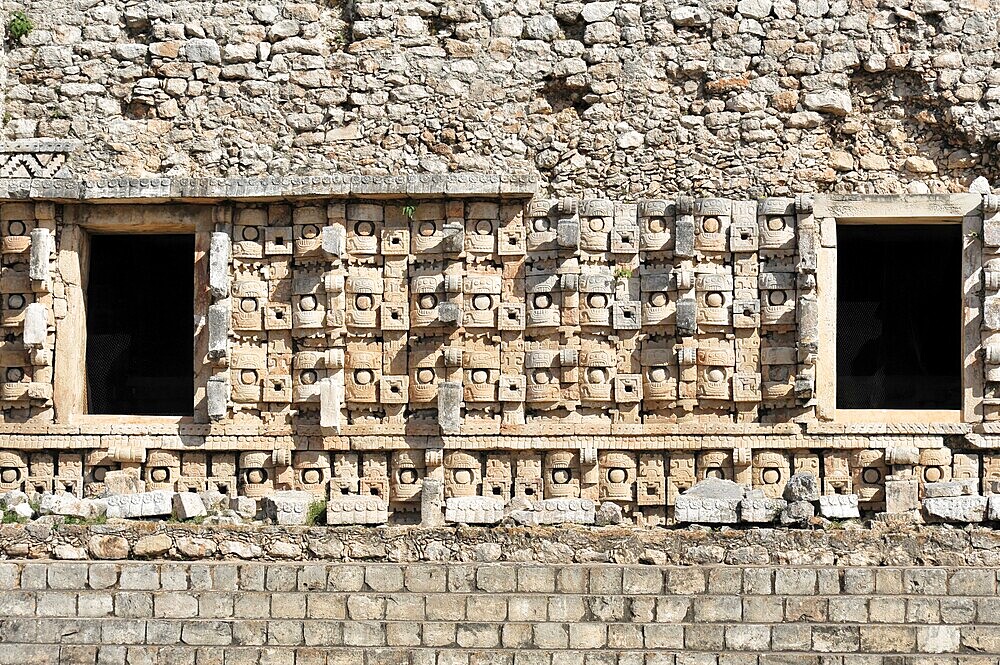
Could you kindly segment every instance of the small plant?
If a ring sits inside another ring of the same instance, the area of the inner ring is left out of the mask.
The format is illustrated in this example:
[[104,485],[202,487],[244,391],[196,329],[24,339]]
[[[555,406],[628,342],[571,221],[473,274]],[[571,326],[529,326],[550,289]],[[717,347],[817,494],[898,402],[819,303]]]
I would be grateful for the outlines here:
[[29,34],[34,28],[34,24],[26,14],[22,11],[18,10],[11,13],[7,26],[7,32],[10,39],[19,44],[22,42],[23,38]]
[[306,524],[310,526],[325,524],[325,519],[327,504],[325,500],[311,503],[306,514]]
[[331,43],[337,48],[342,49],[348,42],[348,25],[343,25],[332,34],[331,39]]
[[417,207],[413,204],[407,204],[402,207],[402,214],[408,219],[412,221],[416,211]]
[[10,112],[4,112],[3,117],[3,124],[6,125],[10,123],[13,118]]
[[22,524],[28,522],[27,518],[22,517],[18,515],[12,511],[8,512],[5,512],[2,519],[2,524]]
[[632,269],[624,266],[621,266],[616,269],[614,273],[614,277],[621,279],[627,279],[632,277],[633,273]]

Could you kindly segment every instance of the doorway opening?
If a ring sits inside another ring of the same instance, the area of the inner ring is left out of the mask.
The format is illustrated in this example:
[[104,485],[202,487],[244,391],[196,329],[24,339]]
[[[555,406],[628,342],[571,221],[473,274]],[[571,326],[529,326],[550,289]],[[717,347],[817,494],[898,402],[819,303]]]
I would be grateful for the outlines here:
[[194,356],[193,316],[194,312],[194,235],[91,235],[90,240],[89,278],[87,289],[87,344],[86,355],[88,412],[92,414],[185,416],[193,414],[194,398],[193,360]]
[[837,290],[836,319],[837,378],[836,391],[837,409],[879,409],[956,410],[961,408],[962,380],[961,324],[962,320],[961,224],[842,224],[837,227]]

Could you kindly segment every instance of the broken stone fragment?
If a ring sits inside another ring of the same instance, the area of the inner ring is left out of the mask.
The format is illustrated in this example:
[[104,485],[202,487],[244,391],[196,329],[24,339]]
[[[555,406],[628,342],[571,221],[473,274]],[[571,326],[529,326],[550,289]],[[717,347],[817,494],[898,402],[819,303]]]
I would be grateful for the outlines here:
[[147,492],[110,496],[105,499],[107,503],[107,518],[123,518],[130,519],[134,518],[168,516],[172,514],[172,501],[174,492],[163,490]]
[[751,523],[769,523],[777,520],[787,504],[785,500],[766,497],[762,489],[748,491],[744,499],[740,502],[739,515],[741,521]]
[[234,511],[241,517],[245,519],[255,519],[258,512],[258,505],[257,500],[251,497],[238,496],[232,498],[230,504],[230,508]]
[[383,524],[388,521],[388,506],[386,501],[381,497],[369,495],[338,495],[334,494],[327,503],[327,525],[372,525]]
[[925,498],[956,497],[970,495],[974,495],[978,493],[978,479],[963,479],[950,481],[925,483],[923,487]]
[[810,521],[815,515],[815,505],[810,501],[791,501],[781,513],[780,518],[781,524],[787,526],[804,524]]
[[445,517],[445,522],[476,525],[491,525],[499,523],[504,518],[504,502],[501,498],[490,496],[467,496],[463,497],[451,497],[446,500]]
[[104,478],[104,491],[105,495],[118,495],[145,492],[145,483],[139,478],[139,470],[134,468],[127,468],[127,469],[107,471]]
[[820,514],[824,517],[832,519],[848,519],[860,517],[859,504],[859,497],[855,494],[848,494],[844,495],[825,495],[820,497],[819,502]]
[[622,523],[624,519],[623,510],[617,503],[606,501],[601,503],[595,515],[595,525],[600,526],[617,525]]
[[207,515],[207,511],[204,503],[199,495],[193,492],[181,492],[174,495],[173,500],[173,509],[174,517],[181,520],[188,520],[197,517],[202,517]]
[[675,505],[675,516],[678,521],[703,524],[720,523],[732,524],[737,522],[739,506],[745,495],[745,489],[740,485],[732,481],[714,478],[707,478],[683,493],[677,499]]
[[306,524],[309,508],[311,504],[317,501],[315,495],[302,491],[279,491],[262,499],[262,506],[265,517],[280,525],[302,525]]
[[591,524],[595,523],[596,509],[595,502],[589,499],[567,498],[569,499],[546,499],[530,502],[529,508],[511,511],[509,515],[516,523],[529,526],[539,525],[572,524]]
[[985,519],[988,502],[987,497],[977,495],[973,496],[938,497],[926,498],[923,502],[923,508],[928,518],[940,521],[955,522],[981,522]]
[[784,489],[783,498],[790,502],[809,501],[815,501],[819,499],[820,495],[817,477],[811,473],[807,472],[800,472],[791,476]]

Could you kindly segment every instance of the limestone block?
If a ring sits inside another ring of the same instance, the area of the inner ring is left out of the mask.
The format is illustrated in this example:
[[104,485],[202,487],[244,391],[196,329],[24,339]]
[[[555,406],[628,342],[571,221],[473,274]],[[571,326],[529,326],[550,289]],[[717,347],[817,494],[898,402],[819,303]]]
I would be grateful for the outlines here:
[[442,434],[459,434],[461,427],[461,406],[463,393],[462,384],[454,381],[444,381],[439,385],[437,401],[438,407],[438,421]]
[[323,251],[332,256],[340,258],[346,254],[346,233],[344,227],[340,226],[323,226],[321,238]]
[[425,527],[435,527],[444,525],[444,487],[443,481],[437,478],[426,477],[422,479],[420,491],[421,525]]
[[1000,521],[1000,494],[995,494],[987,497],[988,501],[987,514],[986,519],[992,521]]
[[820,497],[819,502],[820,514],[824,517],[834,519],[860,518],[859,505],[859,498],[857,494],[847,494],[845,495],[825,495]]
[[262,506],[265,517],[280,525],[302,525],[306,524],[307,514],[310,506],[317,498],[311,493],[303,491],[280,491],[262,498]]
[[886,512],[892,514],[903,513],[919,509],[919,482],[913,477],[904,477],[888,476],[885,481]]
[[208,379],[207,386],[207,409],[209,418],[213,420],[218,420],[223,418],[226,414],[228,406],[228,385],[225,376],[213,376]]
[[246,519],[254,519],[258,512],[258,505],[257,500],[251,497],[239,496],[231,498],[230,508],[240,516]]
[[333,495],[327,503],[327,524],[331,526],[336,525],[372,525],[385,524],[388,520],[388,504],[382,497],[371,495],[347,495]]
[[988,501],[987,497],[976,495],[974,496],[937,497],[923,499],[923,508],[928,517],[937,520],[951,522],[982,522],[985,518]]
[[595,524],[598,526],[620,525],[624,520],[623,508],[616,503],[609,501],[603,501],[597,509],[595,516]]
[[969,478],[965,479],[940,482],[925,483],[923,489],[925,498],[957,497],[961,496],[974,495],[978,493],[978,478]]
[[229,278],[229,268],[231,248],[231,240],[229,234],[224,232],[213,232],[211,236],[210,245],[209,280],[209,287],[213,298],[218,299],[226,298],[229,294],[230,289]]
[[163,490],[110,496],[105,499],[107,503],[107,517],[112,518],[135,518],[161,516],[169,516],[172,512],[172,501],[174,492]]
[[128,468],[126,469],[106,471],[104,479],[104,493],[107,495],[119,495],[139,493],[145,491],[145,483],[140,478],[138,469],[134,468]]
[[781,513],[780,518],[781,524],[786,526],[806,523],[815,516],[815,507],[813,503],[809,501],[791,501]]
[[807,472],[801,472],[793,475],[786,484],[783,495],[786,500],[790,502],[805,501],[816,501],[820,497],[818,480],[814,474]]
[[227,353],[230,316],[229,301],[225,300],[208,306],[208,332],[209,342],[208,357],[215,359],[225,357]]
[[738,521],[737,511],[745,495],[745,489],[740,485],[732,481],[715,478],[706,478],[678,496],[675,505],[675,516],[678,521],[696,523],[719,523],[732,524]]
[[517,523],[532,526],[570,523],[581,524],[594,524],[596,515],[596,508],[594,500],[570,498],[572,499],[546,499],[529,503],[525,508],[512,511],[509,516]]
[[501,498],[489,496],[462,496],[448,498],[446,502],[445,521],[451,523],[486,525],[498,524],[504,518],[504,502]]
[[[77,517],[87,519],[104,514],[106,507],[105,502],[100,500],[80,499],[69,493],[60,492],[55,494],[43,494],[39,506],[39,514],[44,515],[52,514],[56,515]],[[22,504],[18,504],[13,508],[17,509]]]
[[48,229],[42,228],[35,228],[30,232],[31,246],[29,265],[29,276],[32,281],[45,283],[49,283],[50,259],[53,247],[52,235]]
[[207,511],[204,502],[198,494],[193,492],[181,492],[174,495],[173,500],[173,511],[176,518],[182,520],[192,519],[196,517],[207,516]]
[[28,503],[24,503],[15,505],[12,510],[17,517],[23,519],[32,519],[34,516],[34,511]]
[[787,506],[787,502],[781,499],[768,498],[762,490],[758,489],[749,491],[739,505],[740,521],[752,523],[768,523],[776,521],[779,517],[783,509]]
[[31,303],[25,308],[23,337],[23,341],[26,346],[30,346],[41,347],[45,344],[47,332],[47,311],[45,306],[40,303]]

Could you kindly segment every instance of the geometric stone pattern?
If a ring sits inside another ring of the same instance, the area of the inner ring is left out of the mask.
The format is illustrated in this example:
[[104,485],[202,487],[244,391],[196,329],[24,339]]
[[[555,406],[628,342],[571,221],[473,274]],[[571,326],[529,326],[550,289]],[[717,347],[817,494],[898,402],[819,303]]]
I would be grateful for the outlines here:
[[254,663],[276,662],[369,664],[388,663],[482,662],[555,664],[592,655],[600,662],[668,664],[704,662],[703,655],[742,662],[815,662],[829,654],[876,663],[910,662],[986,663],[985,653],[998,653],[996,569],[784,567],[489,564],[409,564],[153,563],[121,562],[0,563],[6,633],[0,652],[0,662],[62,663],[127,662],[225,662]]
[[[970,478],[982,483],[983,495],[1000,489],[1000,456],[989,451],[991,429],[973,436],[971,423],[845,425],[817,420],[814,398],[819,341],[816,283],[818,231],[809,197],[752,201],[680,198],[629,203],[592,199],[524,200],[526,184],[509,195],[435,192],[440,198],[409,198],[377,199],[351,178],[358,196],[214,204],[209,259],[208,353],[204,360],[209,421],[162,426],[136,422],[54,424],[52,357],[59,322],[65,319],[67,280],[56,260],[62,235],[62,206],[46,202],[0,204],[3,271],[0,287],[9,334],[3,343],[5,383],[0,394],[0,490],[67,490],[79,496],[102,494],[108,472],[127,472],[140,483],[129,491],[212,491],[258,498],[284,490],[305,491],[319,499],[342,495],[337,519],[382,523],[382,506],[364,507],[352,497],[380,497],[391,522],[412,522],[420,512],[422,479],[443,480],[444,497],[578,499],[619,503],[628,519],[650,525],[671,522],[677,497],[705,477],[726,478],[777,499],[792,473],[812,472],[826,495],[857,495],[860,511],[908,512],[919,507],[921,483]],[[995,243],[990,203],[986,197],[984,245]],[[205,197],[228,193],[222,182],[204,184]],[[991,272],[986,270],[986,325],[990,325]],[[963,450],[960,435],[977,437],[978,450]],[[266,196],[270,190],[238,189],[233,193]],[[986,337],[987,384],[990,388],[990,339]],[[122,195],[109,182],[107,198]]]

